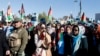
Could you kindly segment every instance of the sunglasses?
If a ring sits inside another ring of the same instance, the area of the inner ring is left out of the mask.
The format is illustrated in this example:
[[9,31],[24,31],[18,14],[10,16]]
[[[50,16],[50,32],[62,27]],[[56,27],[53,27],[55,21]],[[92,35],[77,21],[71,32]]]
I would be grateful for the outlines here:
[[74,29],[74,31],[80,31],[75,29]]
[[18,23],[18,21],[14,21],[13,23]]
[[7,22],[10,24],[12,22]]
[[43,27],[41,27],[41,29],[46,29]]

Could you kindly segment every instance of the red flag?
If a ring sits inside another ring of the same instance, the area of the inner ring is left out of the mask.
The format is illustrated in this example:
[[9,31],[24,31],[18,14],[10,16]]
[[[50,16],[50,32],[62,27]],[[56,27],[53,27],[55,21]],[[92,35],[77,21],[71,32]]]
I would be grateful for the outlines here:
[[7,10],[7,15],[10,15],[12,11],[11,8],[11,6],[9,4]]
[[25,13],[24,8],[23,2],[22,4],[20,13],[22,14]]
[[21,7],[22,8],[18,11],[21,17],[21,19],[24,19],[24,15],[25,17],[24,13],[25,13],[23,2]]
[[13,20],[12,11],[10,4],[9,3],[7,10],[7,17],[6,21],[9,22],[11,22]]
[[52,10],[50,5],[50,8],[48,12],[48,18],[51,22],[52,20]]
[[81,18],[81,21],[85,20],[84,19],[84,11]]
[[82,19],[80,20],[85,22],[86,21],[86,17],[84,11],[81,18]]
[[52,10],[50,5],[50,8],[48,12],[48,16],[52,15]]

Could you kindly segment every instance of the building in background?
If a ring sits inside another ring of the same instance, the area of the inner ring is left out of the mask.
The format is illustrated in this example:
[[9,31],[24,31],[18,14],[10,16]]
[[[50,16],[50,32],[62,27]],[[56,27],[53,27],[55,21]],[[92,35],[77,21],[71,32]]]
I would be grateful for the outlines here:
[[95,16],[95,21],[99,23],[100,21],[100,13],[96,13]]

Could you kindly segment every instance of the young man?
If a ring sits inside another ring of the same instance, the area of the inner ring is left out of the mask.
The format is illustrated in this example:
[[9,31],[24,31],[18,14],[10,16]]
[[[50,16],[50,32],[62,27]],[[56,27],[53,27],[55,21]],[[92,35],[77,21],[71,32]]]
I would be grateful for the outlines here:
[[[10,37],[16,37],[16,40],[15,41],[12,41],[14,44],[11,43],[11,40],[9,42],[12,44],[10,48],[11,52],[13,53],[11,54],[13,56],[15,55],[15,56],[24,56],[25,54],[24,54],[24,51],[28,41],[28,33],[27,30],[22,27],[22,20],[18,18],[15,18],[15,20],[14,20],[14,29],[10,35]],[[16,32],[17,34],[15,34]],[[15,35],[14,34],[15,34]],[[15,36],[16,35],[16,36]]]

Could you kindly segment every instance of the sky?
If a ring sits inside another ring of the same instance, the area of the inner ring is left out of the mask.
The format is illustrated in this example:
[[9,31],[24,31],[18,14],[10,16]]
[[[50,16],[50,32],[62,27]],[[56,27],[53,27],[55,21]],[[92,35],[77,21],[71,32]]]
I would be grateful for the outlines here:
[[[38,14],[44,12],[48,13],[48,11],[51,5],[52,11],[52,16],[54,16],[56,18],[62,18],[64,16],[68,15],[68,16],[72,13],[75,18],[78,14],[79,10],[79,2],[80,0],[77,0],[78,2],[74,2],[75,0],[0,0],[0,10],[4,10],[5,14],[6,13],[9,2],[10,4],[12,9],[12,13],[14,14],[18,14],[18,10],[20,10],[22,2],[24,5],[25,12],[26,16],[27,14],[36,12]],[[84,12],[87,17],[92,18],[94,19],[95,17],[95,13],[100,13],[100,6],[99,8],[100,4],[100,0],[81,0],[82,1],[82,12]]]

